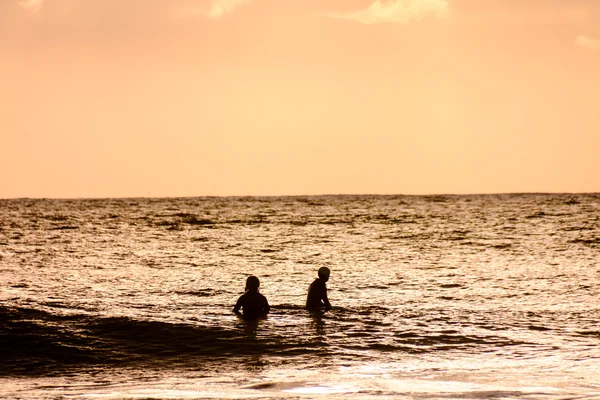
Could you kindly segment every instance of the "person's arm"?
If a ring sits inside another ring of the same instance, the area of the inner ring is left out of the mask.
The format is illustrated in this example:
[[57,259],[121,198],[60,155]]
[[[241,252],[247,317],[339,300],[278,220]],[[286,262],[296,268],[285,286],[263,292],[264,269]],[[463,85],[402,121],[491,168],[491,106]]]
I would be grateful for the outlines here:
[[242,297],[244,296],[240,296],[240,297],[236,303],[233,309],[233,312],[237,314],[241,313],[240,312],[240,308],[242,307]]
[[332,307],[328,299],[327,292],[327,288],[328,287],[324,286],[323,295],[322,299],[326,309],[331,309]]
[[265,296],[264,298],[264,304],[263,308],[266,315],[270,310],[270,307],[267,299],[266,298]]

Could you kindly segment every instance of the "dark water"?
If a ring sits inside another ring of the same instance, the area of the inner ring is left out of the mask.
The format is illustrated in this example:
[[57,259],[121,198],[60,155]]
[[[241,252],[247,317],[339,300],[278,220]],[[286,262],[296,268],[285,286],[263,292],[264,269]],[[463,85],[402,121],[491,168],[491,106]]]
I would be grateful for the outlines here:
[[[528,194],[473,196],[354,196],[71,200],[0,200],[0,266],[2,287],[0,313],[0,396],[30,398],[255,398],[341,397],[452,398],[600,398],[600,288],[600,194],[561,195]],[[268,318],[249,324],[230,313],[249,273],[261,277],[261,290],[274,308]],[[321,265],[332,269],[328,295],[335,309],[320,316],[303,311],[306,290]]]

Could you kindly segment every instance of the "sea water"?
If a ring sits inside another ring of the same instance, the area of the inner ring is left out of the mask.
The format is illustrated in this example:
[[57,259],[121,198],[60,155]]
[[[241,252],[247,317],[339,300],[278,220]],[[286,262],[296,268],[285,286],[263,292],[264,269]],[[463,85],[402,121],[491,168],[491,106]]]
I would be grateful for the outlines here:
[[[286,398],[290,399],[325,398],[355,399],[386,398],[600,399],[600,194],[516,194],[464,196],[346,196],[40,200],[26,199],[0,200],[0,397],[48,399]],[[256,275],[273,309],[267,319],[246,322],[231,312],[248,275]],[[321,266],[330,267],[329,296],[333,310],[311,314],[303,309],[307,289]]]

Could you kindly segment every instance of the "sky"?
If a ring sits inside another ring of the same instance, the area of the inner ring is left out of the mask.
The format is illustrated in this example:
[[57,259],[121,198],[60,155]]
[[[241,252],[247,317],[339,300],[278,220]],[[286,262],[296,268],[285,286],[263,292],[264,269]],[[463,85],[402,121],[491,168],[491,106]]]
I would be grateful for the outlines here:
[[600,0],[0,0],[0,198],[31,197],[141,197],[345,194],[441,194],[531,192],[600,192]]

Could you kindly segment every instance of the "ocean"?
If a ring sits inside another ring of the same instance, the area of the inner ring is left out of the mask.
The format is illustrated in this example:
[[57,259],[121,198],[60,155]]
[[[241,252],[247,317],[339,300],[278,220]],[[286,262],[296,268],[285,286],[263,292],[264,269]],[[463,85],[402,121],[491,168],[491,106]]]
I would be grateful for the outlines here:
[[[97,199],[0,199],[0,398],[23,399],[319,399],[600,399],[600,194],[505,194],[499,195],[232,197]],[[247,322],[231,312],[248,275],[256,275],[272,308],[267,318]],[[323,265],[331,269],[328,290],[333,309],[322,314],[304,311],[307,288]]]

